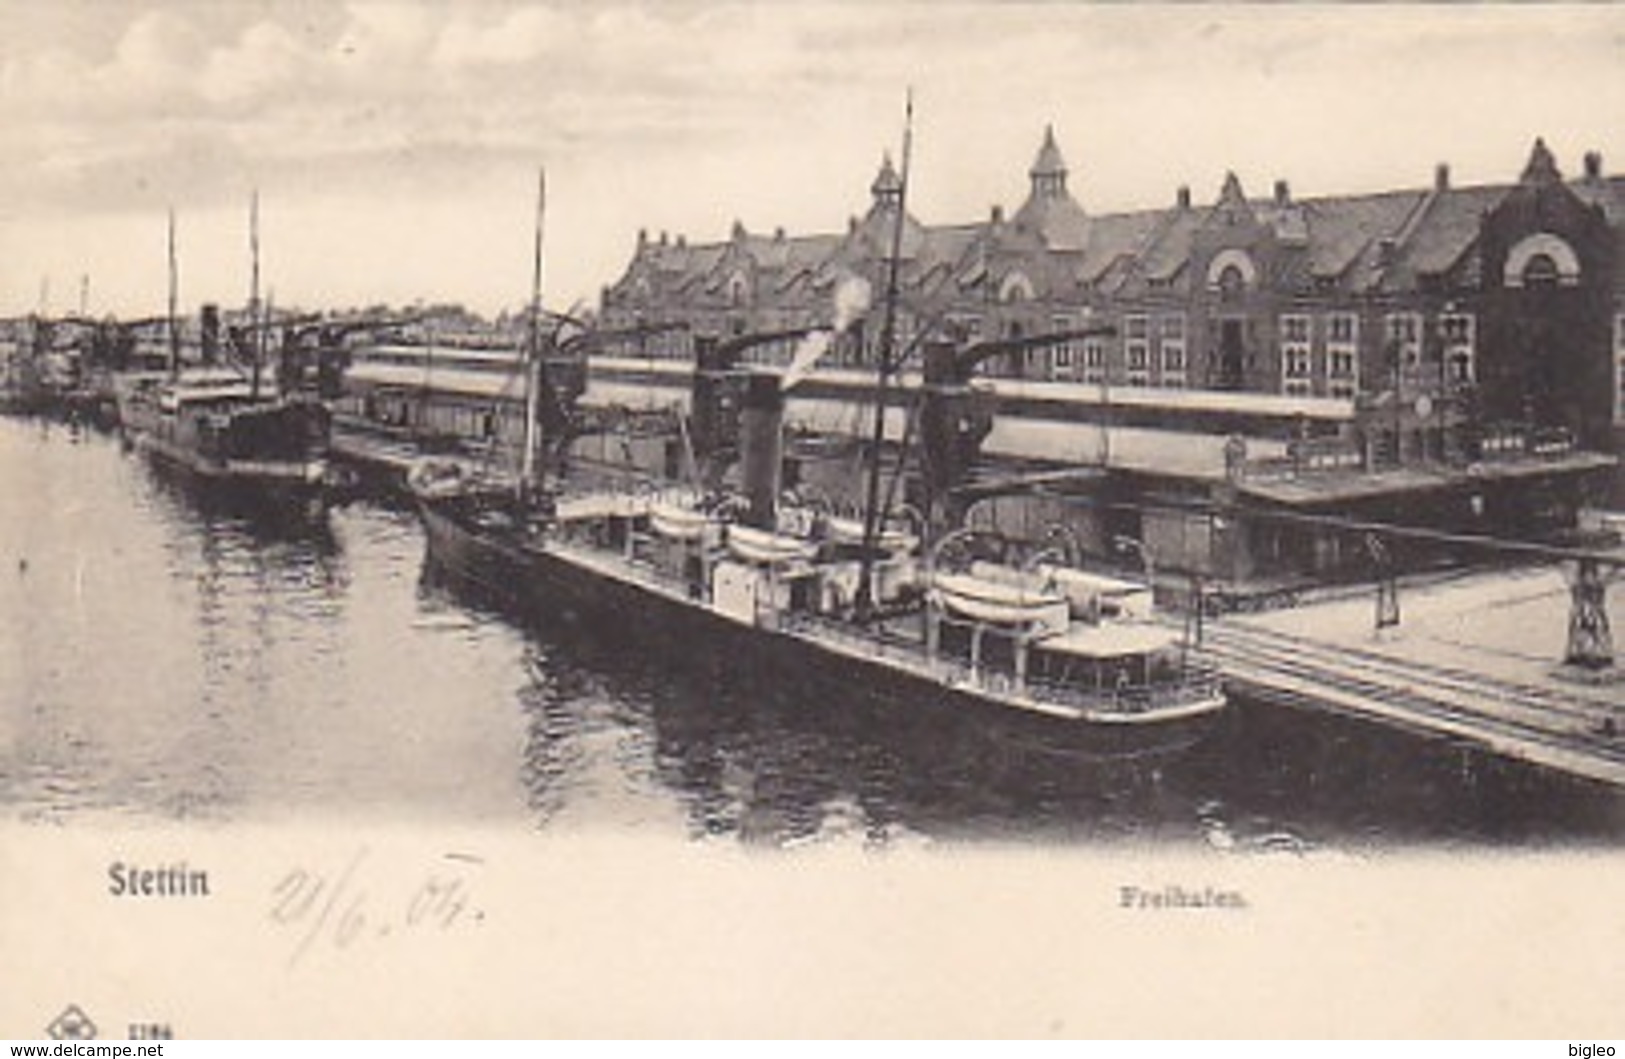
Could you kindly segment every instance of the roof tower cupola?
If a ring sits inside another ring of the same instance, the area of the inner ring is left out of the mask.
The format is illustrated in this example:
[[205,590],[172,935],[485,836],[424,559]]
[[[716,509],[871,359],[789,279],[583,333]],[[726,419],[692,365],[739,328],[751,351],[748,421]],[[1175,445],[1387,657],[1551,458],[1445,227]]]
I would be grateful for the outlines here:
[[903,193],[903,184],[888,152],[884,155],[880,169],[871,185],[874,208],[878,210],[895,210],[900,204]]
[[1044,140],[1029,172],[1031,184],[1031,197],[1036,198],[1061,198],[1067,195],[1066,183],[1068,171],[1063,157],[1056,142],[1052,125],[1046,125]]

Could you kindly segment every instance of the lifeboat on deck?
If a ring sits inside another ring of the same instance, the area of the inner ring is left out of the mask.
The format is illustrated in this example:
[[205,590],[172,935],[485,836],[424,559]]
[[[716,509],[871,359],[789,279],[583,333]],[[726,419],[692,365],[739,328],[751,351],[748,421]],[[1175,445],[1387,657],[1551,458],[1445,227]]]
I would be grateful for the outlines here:
[[745,561],[761,564],[777,564],[800,560],[810,560],[817,555],[818,547],[816,543],[800,538],[759,529],[739,524],[728,524],[726,544],[732,554]]

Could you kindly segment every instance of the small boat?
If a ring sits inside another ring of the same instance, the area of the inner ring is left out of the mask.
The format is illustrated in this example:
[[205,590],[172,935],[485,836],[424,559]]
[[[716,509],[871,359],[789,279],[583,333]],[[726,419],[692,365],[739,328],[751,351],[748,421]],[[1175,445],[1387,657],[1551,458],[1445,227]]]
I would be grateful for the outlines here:
[[818,546],[816,542],[788,534],[737,523],[726,525],[725,539],[728,552],[745,562],[763,564],[787,563],[798,560],[805,562],[817,555]]
[[[826,518],[827,531],[831,538],[844,544],[859,545],[864,541],[865,528],[863,520],[836,516]],[[917,535],[895,526],[877,527],[877,541],[879,546],[889,551],[912,551],[919,547],[921,541]]]
[[996,624],[1031,623],[1064,624],[1069,609],[1066,597],[1053,589],[1036,588],[972,574],[941,573],[932,578],[930,584],[935,600],[943,609],[973,620]]
[[712,521],[707,513],[674,502],[658,500],[650,504],[649,513],[652,529],[663,538],[682,541],[698,541]]

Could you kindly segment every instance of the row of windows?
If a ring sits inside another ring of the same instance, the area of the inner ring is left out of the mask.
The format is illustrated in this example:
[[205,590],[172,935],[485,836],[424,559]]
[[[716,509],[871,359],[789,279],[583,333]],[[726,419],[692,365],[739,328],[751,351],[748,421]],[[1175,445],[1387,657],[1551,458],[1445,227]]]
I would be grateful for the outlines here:
[[[1151,386],[1155,370],[1156,384],[1170,388],[1184,388],[1187,384],[1187,364],[1183,340],[1164,339],[1159,345],[1156,359],[1152,357],[1146,342],[1137,341],[1125,345],[1125,362],[1128,386]],[[1091,383],[1100,383],[1107,380],[1108,366],[1108,346],[1105,338],[1091,337],[1083,340],[1080,349],[1069,343],[1049,350],[1047,362],[1029,360],[1029,371],[1063,381],[1078,380]]]
[[[1310,343],[1314,337],[1316,319],[1320,321],[1319,333],[1326,345],[1357,345],[1360,337],[1360,314],[1344,311],[1313,315],[1305,313],[1284,314],[1278,318],[1281,341]],[[1188,332],[1185,313],[1128,314],[1121,317],[1120,334],[1125,343],[1159,341],[1183,342]],[[1425,316],[1420,312],[1404,311],[1385,314],[1380,321],[1383,341],[1402,350],[1415,349],[1419,355],[1425,332]],[[1443,345],[1471,345],[1474,333],[1474,316],[1464,313],[1445,313],[1436,318],[1436,333]],[[982,317],[972,314],[958,314],[948,317],[970,338],[980,337],[983,325]],[[1057,333],[1080,327],[1080,318],[1058,313],[1051,319],[1051,329]],[[1012,324],[1015,333],[1020,333],[1019,325]]]
[[[1382,319],[1384,343],[1404,348],[1421,346],[1426,322],[1422,313],[1411,311],[1387,313]],[[1348,312],[1335,312],[1321,316],[1324,340],[1328,344],[1357,344],[1359,336],[1359,315]],[[1437,335],[1444,345],[1472,344],[1474,332],[1474,316],[1464,313],[1444,313],[1436,321]],[[1288,314],[1279,318],[1282,341],[1311,342],[1314,317],[1307,314]]]
[[[1455,382],[1467,382],[1473,379],[1475,324],[1473,315],[1462,313],[1440,314],[1435,324],[1442,357]],[[1358,317],[1351,313],[1335,313],[1324,316],[1323,332],[1326,351],[1326,374],[1333,380],[1350,380],[1350,393],[1358,362]],[[1309,314],[1290,314],[1280,317],[1279,326],[1283,381],[1293,393],[1310,373],[1313,319]],[[1418,312],[1394,312],[1382,318],[1385,347],[1395,352],[1399,364],[1412,369],[1421,364],[1425,318]],[[1345,388],[1340,382],[1330,387],[1336,394]]]
[[[1358,313],[1343,311],[1319,314],[1289,313],[1277,318],[1283,382],[1295,390],[1311,375],[1312,352],[1317,338],[1325,353],[1324,370],[1332,392],[1352,391],[1357,376],[1361,321]],[[1183,386],[1187,369],[1187,316],[1179,312],[1123,315],[1120,330],[1124,365],[1131,383],[1147,380],[1154,374]],[[1024,373],[1033,376],[1098,380],[1105,375],[1106,350],[1116,337],[1072,338],[1027,354]],[[1469,313],[1443,313],[1433,320],[1433,334],[1452,378],[1461,383],[1474,377],[1475,318]],[[1411,369],[1422,366],[1427,320],[1421,312],[1392,312],[1379,319],[1384,350],[1398,354],[1400,364]],[[647,335],[621,344],[621,353],[661,357],[690,356],[690,334],[679,331]],[[879,334],[858,326],[825,357],[828,364],[867,363]],[[970,342],[981,339],[985,319],[979,315],[965,314],[946,318]],[[1068,332],[1086,327],[1093,317],[1058,313],[1047,322],[1052,332]],[[771,360],[787,357],[797,342],[789,339],[753,351],[750,360]],[[896,346],[907,348],[916,322],[904,313],[897,322]],[[777,326],[814,325],[811,315],[788,314],[774,322]],[[1021,337],[1021,324],[1011,321],[1008,336]],[[1010,365],[989,365],[991,371],[1010,370]]]

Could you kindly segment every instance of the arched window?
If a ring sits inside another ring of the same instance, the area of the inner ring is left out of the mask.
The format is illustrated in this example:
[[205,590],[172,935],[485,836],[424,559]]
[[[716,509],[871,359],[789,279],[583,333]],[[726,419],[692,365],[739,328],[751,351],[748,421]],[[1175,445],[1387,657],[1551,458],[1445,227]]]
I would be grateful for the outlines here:
[[1506,286],[1515,288],[1528,287],[1572,286],[1578,284],[1581,271],[1580,261],[1572,247],[1563,239],[1550,233],[1540,232],[1528,236],[1517,242],[1509,251],[1503,274],[1503,281]]
[[736,307],[742,306],[746,303],[748,292],[748,282],[741,273],[735,273],[729,278],[727,291],[729,305]]
[[1250,255],[1245,251],[1238,248],[1229,248],[1218,253],[1209,264],[1207,272],[1207,281],[1209,288],[1227,299],[1233,298],[1257,285],[1258,269]]
[[1034,296],[1034,289],[1030,280],[1020,272],[1011,272],[1003,280],[1000,287],[1000,301],[1009,304],[1019,303],[1031,300]]

